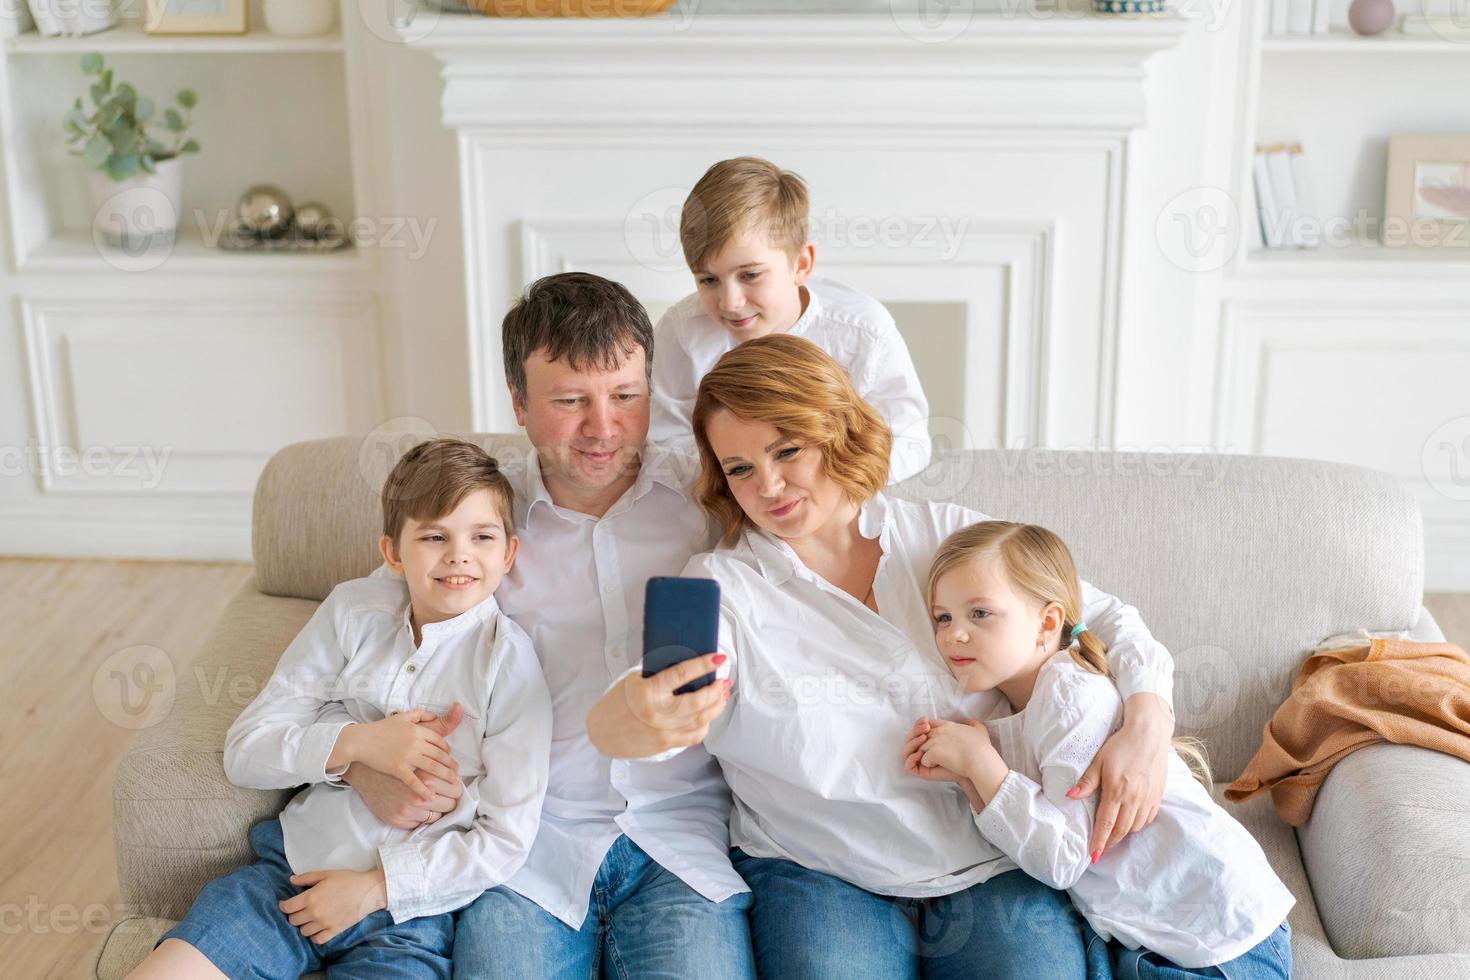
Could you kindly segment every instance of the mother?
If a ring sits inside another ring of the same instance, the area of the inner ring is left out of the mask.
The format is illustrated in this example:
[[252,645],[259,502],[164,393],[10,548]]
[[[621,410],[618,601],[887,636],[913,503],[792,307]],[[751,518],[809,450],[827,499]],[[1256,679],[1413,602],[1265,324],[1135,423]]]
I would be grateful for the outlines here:
[[[956,785],[922,781],[904,772],[900,749],[918,716],[987,718],[1002,710],[999,697],[962,692],[935,650],[922,587],[932,555],[946,535],[985,516],[953,504],[904,502],[883,495],[891,437],[880,417],[857,395],[840,366],[801,338],[772,334],[728,352],[702,381],[692,419],[703,467],[697,497],[724,531],[719,550],[693,558],[683,574],[717,579],[721,586],[720,652],[729,657],[729,698],[721,714],[695,724],[669,704],[670,679],[626,675],[594,706],[587,723],[594,744],[613,757],[642,758],[702,741],[721,766],[732,791],[732,860],[755,894],[751,918],[758,970],[763,977],[1082,977],[1082,938],[1067,897],[1025,876],[978,834],[969,801]],[[1111,841],[1148,823],[1159,801],[1169,734],[1172,661],[1131,608],[1083,583],[1086,621],[1105,643],[1127,705],[1127,724],[1099,751],[1104,795],[1095,841]],[[665,673],[709,669],[702,660]]]

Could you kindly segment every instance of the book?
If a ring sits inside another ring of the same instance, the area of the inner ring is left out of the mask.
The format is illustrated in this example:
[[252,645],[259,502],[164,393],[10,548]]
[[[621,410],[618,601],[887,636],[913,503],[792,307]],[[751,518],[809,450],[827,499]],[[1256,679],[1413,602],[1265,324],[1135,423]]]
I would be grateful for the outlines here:
[[1289,155],[1285,145],[1273,144],[1267,148],[1265,155],[1269,178],[1276,203],[1276,219],[1280,224],[1279,233],[1281,247],[1294,248],[1301,246],[1299,222],[1299,213]]
[[0,38],[9,38],[33,31],[37,28],[25,0],[0,0]]
[[1262,237],[1267,248],[1282,248],[1282,225],[1278,219],[1278,210],[1264,148],[1257,145],[1252,164],[1253,182],[1256,194]]
[[1270,0],[1270,8],[1269,31],[1270,35],[1283,35],[1287,33],[1288,16],[1290,0]]
[[1332,0],[1314,0],[1313,5],[1312,34],[1325,35],[1329,33],[1331,24]]
[[1241,209],[1242,232],[1245,237],[1245,243],[1248,250],[1247,254],[1264,249],[1266,245],[1262,227],[1259,195],[1254,191],[1254,175],[1252,181],[1252,192],[1251,196],[1255,206],[1250,209]]
[[118,23],[110,0],[27,0],[30,13],[38,30],[43,36],[82,35],[96,33],[113,27]]
[[1287,33],[1295,35],[1305,35],[1310,34],[1312,29],[1313,7],[1312,0],[1289,0],[1286,29]]
[[1297,216],[1295,242],[1300,247],[1315,247],[1321,243],[1322,230],[1309,168],[1302,146],[1298,141],[1288,145],[1287,149],[1297,210]]

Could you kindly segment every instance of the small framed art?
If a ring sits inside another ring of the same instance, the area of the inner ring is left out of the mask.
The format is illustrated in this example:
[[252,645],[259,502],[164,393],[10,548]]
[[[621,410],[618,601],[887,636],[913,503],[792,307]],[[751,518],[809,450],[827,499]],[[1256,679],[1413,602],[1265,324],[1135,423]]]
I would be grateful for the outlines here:
[[1394,134],[1390,139],[1382,239],[1384,245],[1426,248],[1458,248],[1470,251],[1470,135],[1422,135]]
[[242,34],[248,30],[248,0],[147,0],[145,30],[151,34]]

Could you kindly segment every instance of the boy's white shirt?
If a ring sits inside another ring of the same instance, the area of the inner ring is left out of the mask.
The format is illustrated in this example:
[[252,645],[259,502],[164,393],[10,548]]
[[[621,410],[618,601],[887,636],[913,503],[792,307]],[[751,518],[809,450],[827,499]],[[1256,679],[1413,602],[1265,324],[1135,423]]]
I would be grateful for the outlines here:
[[[905,772],[900,750],[917,718],[990,717],[1010,711],[998,692],[966,693],[935,649],[924,586],[934,551],[949,534],[986,516],[954,504],[908,502],[879,494],[862,506],[858,525],[863,536],[879,540],[883,551],[873,584],[880,615],[806,568],[787,543],[749,526],[733,547],[693,557],[682,574],[716,579],[721,587],[720,647],[735,685],[726,709],[711,725],[702,747],[719,761],[734,797],[730,842],[753,856],[785,858],[881,894],[919,898],[954,893],[1016,867],[1009,858],[975,832],[970,804],[954,784],[926,782]],[[1171,702],[1173,662],[1167,650],[1153,638],[1134,608],[1082,582],[1085,619],[1110,646],[1109,661],[1127,694],[1148,692]],[[643,760],[649,766],[664,764],[686,748]]]
[[[907,347],[890,313],[879,301],[833,280],[813,276],[807,283],[808,306],[787,333],[810,340],[846,369],[858,393],[885,418],[894,434],[889,481],[894,484],[925,469],[931,460],[932,446],[928,432],[929,408]],[[660,320],[655,332],[652,411],[648,440],[693,454],[696,450],[690,422],[699,382],[737,342],[731,332],[703,312],[697,292],[674,304]]]
[[1025,711],[986,722],[992,743],[1011,770],[991,801],[974,819],[982,835],[1031,876],[1053,888],[1065,889],[1101,938],[1156,952],[1185,968],[1197,969],[1233,960],[1263,941],[1283,922],[1296,899],[1274,873],[1257,841],[1215,802],[1177,754],[1172,752],[1165,792],[1155,822],[1107,850],[1096,865],[1087,851],[1095,810],[1095,797],[1075,801],[1066,797],[1105,740],[1122,724],[1123,700],[1110,679],[1080,668],[1063,649],[1046,662]]
[[[224,754],[225,773],[234,785],[273,790],[308,784],[280,814],[287,859],[295,873],[331,869],[369,870],[382,866],[387,884],[387,907],[395,922],[454,910],[505,881],[522,866],[536,837],[547,784],[552,721],[551,703],[536,654],[526,633],[501,611],[493,595],[452,620],[422,626],[422,644],[414,646],[407,584],[381,569],[371,577],[338,584],[284,652],[270,681],[228,730]],[[345,767],[329,772],[325,766],[341,730],[350,723],[370,723],[394,713],[421,708],[445,714],[456,701],[464,707],[464,719],[448,739],[466,789],[455,810],[411,832],[394,829],[375,818],[358,795],[339,780]]]

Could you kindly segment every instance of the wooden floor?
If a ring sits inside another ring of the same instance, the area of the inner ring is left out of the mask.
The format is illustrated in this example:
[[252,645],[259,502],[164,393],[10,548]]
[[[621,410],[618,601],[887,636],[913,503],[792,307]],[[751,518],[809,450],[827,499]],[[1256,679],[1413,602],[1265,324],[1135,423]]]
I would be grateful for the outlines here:
[[136,645],[156,646],[173,659],[177,672],[186,671],[209,627],[233,593],[251,574],[249,565],[55,561],[0,559],[0,663],[4,669],[0,707],[0,956],[0,975],[18,978],[90,978],[99,940],[117,917],[119,898],[111,834],[111,783],[116,764],[125,749],[129,732],[106,720],[93,697],[93,678],[98,668],[111,654]]
[[[251,575],[248,565],[68,561],[0,559],[0,663],[5,669],[0,720],[0,975],[19,978],[88,978],[100,938],[117,915],[119,899],[111,837],[111,782],[129,733],[105,719],[93,697],[92,682],[99,667],[112,653],[137,645],[157,646],[173,660],[176,671],[186,671],[209,627],[231,595]],[[1470,595],[1431,596],[1426,600],[1450,639],[1470,648]]]

